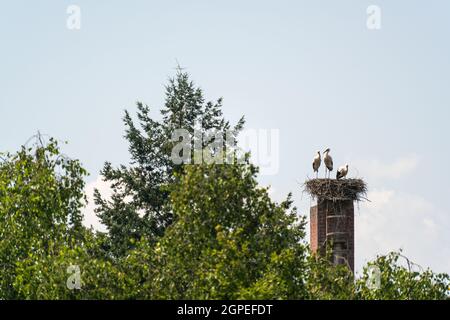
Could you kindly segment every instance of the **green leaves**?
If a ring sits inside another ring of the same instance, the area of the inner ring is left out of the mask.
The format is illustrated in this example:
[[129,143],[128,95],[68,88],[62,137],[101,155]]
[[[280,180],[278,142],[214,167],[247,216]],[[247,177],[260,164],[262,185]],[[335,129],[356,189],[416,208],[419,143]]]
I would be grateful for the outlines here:
[[[48,144],[43,144],[38,137],[35,146],[27,148],[23,147],[15,154],[7,154],[0,164],[0,275],[0,296],[5,298],[16,297],[17,292],[12,285],[17,274],[16,264],[20,261],[32,257],[49,254],[52,242],[66,243],[73,238],[77,238],[82,227],[81,223],[82,217],[80,210],[84,203],[84,177],[86,173],[78,161],[61,156],[56,140],[50,139]],[[22,274],[17,281],[25,281]]]
[[[104,256],[91,253],[101,244],[92,235],[86,234],[86,239],[81,243],[64,244],[60,243],[53,243],[50,255],[32,255],[18,262],[16,268],[17,276],[13,284],[16,291],[16,298],[23,299],[127,299],[133,294],[135,284],[132,279],[119,269],[116,263]],[[71,288],[67,284],[73,274],[73,268],[80,271],[80,288]]]
[[[156,121],[152,119],[149,107],[138,102],[137,106],[136,123],[129,112],[125,111],[124,122],[126,128],[125,137],[129,143],[129,150],[131,158],[131,165],[114,168],[107,161],[101,173],[105,180],[113,184],[114,194],[111,201],[105,201],[97,191],[95,195],[96,211],[103,224],[107,226],[111,249],[117,257],[124,256],[135,247],[131,241],[144,237],[151,242],[156,242],[164,233],[166,229],[173,221],[174,217],[168,201],[171,185],[176,181],[178,173],[183,174],[184,165],[175,165],[171,159],[172,149],[175,143],[170,140],[175,129],[185,129],[193,136],[195,124],[201,124],[201,133],[205,134],[209,129],[214,129],[224,132],[229,129],[229,124],[222,116],[222,99],[212,102],[205,102],[201,89],[196,87],[193,82],[189,80],[188,74],[178,71],[175,78],[169,80],[169,84],[166,88],[166,97],[164,107],[161,111],[162,121]],[[235,136],[242,128],[244,122],[242,118],[234,128]]]
[[[172,144],[170,136],[173,129],[186,128],[191,134],[196,122],[201,121],[204,132],[209,129],[227,130],[231,127],[221,114],[222,100],[205,103],[202,92],[190,81],[187,74],[179,72],[166,88],[166,98],[162,121],[152,120],[148,106],[138,103],[137,126],[128,112],[125,113],[126,138],[130,144],[131,166],[114,167],[107,161],[101,173],[106,181],[111,182],[114,193],[110,200],[103,199],[99,192],[95,193],[96,210],[103,223],[108,227],[108,233],[95,233],[82,227],[81,209],[85,203],[84,186],[85,171],[78,160],[72,160],[62,155],[56,140],[52,139],[45,145],[39,137],[33,147],[22,147],[16,154],[0,154],[0,299],[449,299],[449,275],[416,269],[398,253],[381,256],[367,265],[360,277],[356,279],[347,267],[331,265],[330,256],[320,257],[311,254],[305,241],[305,218],[296,212],[290,194],[282,203],[276,203],[269,197],[267,188],[261,188],[257,181],[258,168],[250,164],[248,154],[242,163],[221,164],[174,165],[170,159]],[[71,277],[79,277],[81,288],[71,288]],[[244,122],[242,118],[233,129],[235,136],[242,129]],[[372,271],[375,267],[378,272],[374,287]]]
[[[358,298],[363,299],[381,299],[385,300],[389,299],[402,300],[441,299],[449,299],[450,279],[449,274],[435,274],[430,269],[422,270],[399,252],[393,252],[385,256],[379,256],[375,261],[371,262],[364,268],[362,277],[357,281],[356,286],[358,290]],[[370,283],[372,276],[378,276],[379,280],[377,283],[378,287],[373,287]],[[376,269],[379,274],[374,274],[369,271]]]

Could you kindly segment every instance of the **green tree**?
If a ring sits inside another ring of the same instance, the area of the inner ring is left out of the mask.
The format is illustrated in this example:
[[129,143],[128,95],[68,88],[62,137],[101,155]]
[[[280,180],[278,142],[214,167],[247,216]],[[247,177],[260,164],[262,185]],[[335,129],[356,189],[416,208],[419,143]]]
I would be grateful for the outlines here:
[[50,139],[48,144],[42,143],[39,135],[35,146],[29,147],[22,147],[20,151],[14,154],[3,154],[0,164],[0,298],[15,298],[17,293],[13,285],[16,274],[16,264],[31,255],[46,255],[52,242],[67,243],[73,239],[77,239],[83,228],[81,224],[82,218],[80,210],[84,203],[84,177],[86,173],[78,161],[69,159],[61,155],[56,140]]
[[173,185],[170,195],[170,201],[176,219],[150,253],[156,270],[146,283],[151,298],[176,299],[228,299],[251,298],[292,298],[305,296],[305,289],[303,284],[306,248],[302,241],[304,219],[298,220],[295,208],[290,211],[291,203],[290,197],[280,204],[272,202],[265,188],[260,188],[256,180],[257,168],[247,162],[242,164],[204,165],[186,166],[184,174],[179,176],[179,182]]
[[[0,299],[449,299],[449,276],[426,270],[415,270],[407,259],[407,266],[400,264],[401,253],[394,253],[379,257],[365,267],[362,276],[355,278],[348,268],[331,264],[329,256],[321,257],[311,254],[305,241],[305,218],[297,214],[289,195],[285,201],[278,203],[271,200],[266,189],[257,184],[258,168],[249,163],[248,154],[243,162],[228,164],[175,164],[170,158],[175,142],[170,139],[174,129],[186,129],[192,137],[197,123],[201,122],[201,135],[210,135],[210,130],[226,131],[231,128],[221,115],[221,101],[205,103],[201,91],[188,80],[187,74],[178,72],[167,88],[166,102],[161,122],[151,120],[148,107],[138,103],[139,130],[125,112],[126,136],[130,144],[131,165],[114,168],[107,162],[101,172],[114,188],[113,199],[106,201],[96,192],[97,213],[108,228],[108,233],[96,233],[82,226],[81,209],[85,202],[83,193],[85,172],[78,161],[62,156],[56,140],[51,139],[47,145],[40,141],[32,147],[22,147],[16,154],[0,154]],[[72,267],[80,271],[80,289],[68,287]],[[200,151],[215,155],[206,142],[202,142]],[[242,119],[232,130],[234,138],[242,127]],[[379,272],[376,285],[372,284],[374,267]]]
[[96,211],[103,224],[108,228],[111,250],[118,256],[123,255],[128,249],[133,247],[133,243],[145,236],[149,241],[154,241],[164,234],[165,228],[173,222],[173,214],[167,205],[169,193],[166,186],[175,181],[175,173],[183,171],[183,165],[175,164],[171,159],[172,150],[176,141],[172,141],[172,135],[175,129],[186,129],[194,139],[194,129],[204,136],[214,131],[231,132],[235,137],[242,128],[244,123],[243,118],[232,128],[222,115],[222,99],[212,102],[205,102],[201,89],[196,87],[189,79],[188,74],[178,71],[174,79],[170,79],[170,83],[166,88],[166,95],[165,106],[161,111],[162,121],[156,121],[151,118],[149,107],[137,102],[137,117],[140,124],[136,125],[129,113],[125,112],[124,122],[126,127],[125,137],[129,143],[129,149],[132,161],[129,167],[122,165],[115,169],[108,161],[101,172],[105,181],[111,182],[113,190],[113,195],[110,201],[105,200],[97,190],[95,194],[95,201],[98,207]]
[[348,300],[357,299],[353,273],[351,271],[346,265],[332,265],[331,260],[332,254],[329,250],[324,257],[309,253],[307,261],[307,269],[305,273],[305,281],[307,289],[307,294],[306,299],[315,300]]
[[[448,275],[434,273],[429,270],[422,272],[414,272],[398,265],[395,253],[381,257],[366,266],[363,277],[356,279],[347,266],[335,266],[330,262],[331,252],[325,258],[310,254],[304,241],[305,218],[297,215],[295,208],[291,209],[290,198],[279,204],[273,202],[267,194],[267,189],[259,187],[256,180],[257,168],[245,161],[245,164],[221,165],[198,165],[186,166],[183,173],[171,187],[169,201],[175,216],[174,222],[155,245],[142,241],[122,260],[123,272],[133,277],[132,282],[139,285],[134,293],[135,297],[147,299],[342,299],[448,299]],[[368,268],[375,263],[381,270],[381,289],[373,289],[368,284]]]
[[[430,269],[422,270],[418,270],[417,266],[399,252],[393,252],[384,256],[378,256],[376,260],[369,263],[364,267],[362,276],[356,281],[356,288],[358,292],[358,299],[403,300],[444,299],[450,299],[450,278],[448,274],[440,273],[434,273]],[[402,259],[406,264],[400,264]]]
[[101,251],[103,239],[101,235],[96,236],[89,230],[85,230],[83,234],[83,240],[69,243],[63,243],[59,241],[52,242],[46,254],[30,254],[24,259],[16,264],[16,277],[13,284],[16,291],[16,299],[49,299],[53,300],[60,299],[121,299],[138,298],[135,294],[137,284],[133,282],[134,276],[125,273],[120,269],[120,265]]

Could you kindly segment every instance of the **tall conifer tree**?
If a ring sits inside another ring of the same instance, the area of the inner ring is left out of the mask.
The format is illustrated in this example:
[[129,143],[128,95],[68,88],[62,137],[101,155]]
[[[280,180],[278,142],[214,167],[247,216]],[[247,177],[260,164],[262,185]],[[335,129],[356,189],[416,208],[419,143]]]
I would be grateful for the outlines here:
[[165,107],[161,110],[162,120],[157,122],[150,115],[150,107],[141,103],[137,103],[137,125],[127,110],[123,120],[127,131],[124,137],[128,140],[131,159],[130,166],[121,165],[115,169],[110,162],[106,162],[101,172],[104,180],[111,183],[113,194],[110,200],[103,199],[99,191],[95,191],[96,212],[102,222],[108,229],[110,249],[117,255],[122,255],[132,246],[134,242],[142,237],[152,241],[163,235],[166,227],[172,223],[173,215],[167,203],[169,193],[168,188],[175,178],[174,172],[183,172],[183,165],[176,164],[172,161],[171,156],[173,147],[176,142],[172,141],[172,135],[175,129],[186,129],[193,138],[195,129],[204,136],[210,134],[211,131],[232,132],[235,138],[245,123],[242,117],[232,129],[222,114],[222,99],[212,102],[205,102],[202,90],[189,80],[189,75],[178,68],[175,78],[170,79],[166,89]]

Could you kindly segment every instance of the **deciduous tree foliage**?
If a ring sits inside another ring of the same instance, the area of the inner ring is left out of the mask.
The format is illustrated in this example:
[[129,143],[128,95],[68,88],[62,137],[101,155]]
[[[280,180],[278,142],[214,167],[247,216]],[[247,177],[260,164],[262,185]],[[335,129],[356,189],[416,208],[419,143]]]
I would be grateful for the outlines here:
[[[356,281],[356,287],[359,299],[409,300],[434,299],[449,299],[450,288],[449,275],[442,273],[433,273],[430,269],[420,270],[419,266],[415,265],[399,252],[393,252],[385,256],[379,256],[375,261],[371,262],[364,268],[362,277]],[[380,276],[379,287],[375,288],[371,285],[368,286],[371,280],[371,271],[376,266]],[[400,261],[403,260],[403,265]]]
[[213,131],[225,132],[229,131],[235,135],[241,130],[244,123],[243,118],[232,128],[222,115],[222,99],[212,102],[205,102],[201,89],[196,87],[193,82],[189,80],[188,74],[179,70],[175,78],[170,80],[166,90],[166,98],[164,107],[161,111],[162,121],[153,120],[150,115],[150,107],[137,102],[137,126],[128,111],[125,112],[124,122],[126,129],[125,137],[128,141],[131,160],[130,166],[121,165],[116,169],[107,161],[101,173],[105,180],[112,183],[114,192],[111,201],[104,200],[98,190],[95,195],[98,215],[104,225],[108,228],[111,248],[116,255],[124,255],[129,248],[133,247],[131,240],[137,240],[144,236],[153,242],[163,234],[166,227],[172,223],[173,215],[167,203],[169,193],[166,186],[174,182],[176,172],[182,172],[184,166],[174,163],[171,159],[172,148],[177,141],[172,141],[172,133],[177,129],[184,129],[188,131],[193,139],[195,128],[203,137]]
[[[157,298],[198,299],[235,299],[257,295],[269,298],[274,297],[274,291],[281,297],[287,298],[294,297],[304,290],[303,280],[292,275],[301,275],[307,250],[302,242],[304,221],[298,218],[295,209],[290,210],[291,202],[290,198],[279,204],[272,202],[266,189],[257,186],[256,176],[257,169],[247,162],[239,165],[196,165],[186,167],[178,183],[174,185],[169,198],[176,219],[156,245],[153,253],[158,271],[149,283],[150,290]],[[270,290],[264,287],[270,285]]]

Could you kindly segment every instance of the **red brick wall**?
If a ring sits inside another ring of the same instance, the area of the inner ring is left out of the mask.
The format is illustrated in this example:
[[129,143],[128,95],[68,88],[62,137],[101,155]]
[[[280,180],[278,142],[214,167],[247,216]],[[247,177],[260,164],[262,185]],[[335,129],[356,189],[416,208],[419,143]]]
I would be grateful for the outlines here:
[[318,204],[310,208],[310,243],[312,251],[323,255],[326,250],[326,243],[333,244],[332,253],[337,257],[341,257],[337,263],[343,263],[348,264],[352,271],[354,271],[354,206],[353,201],[334,201],[318,199]]

